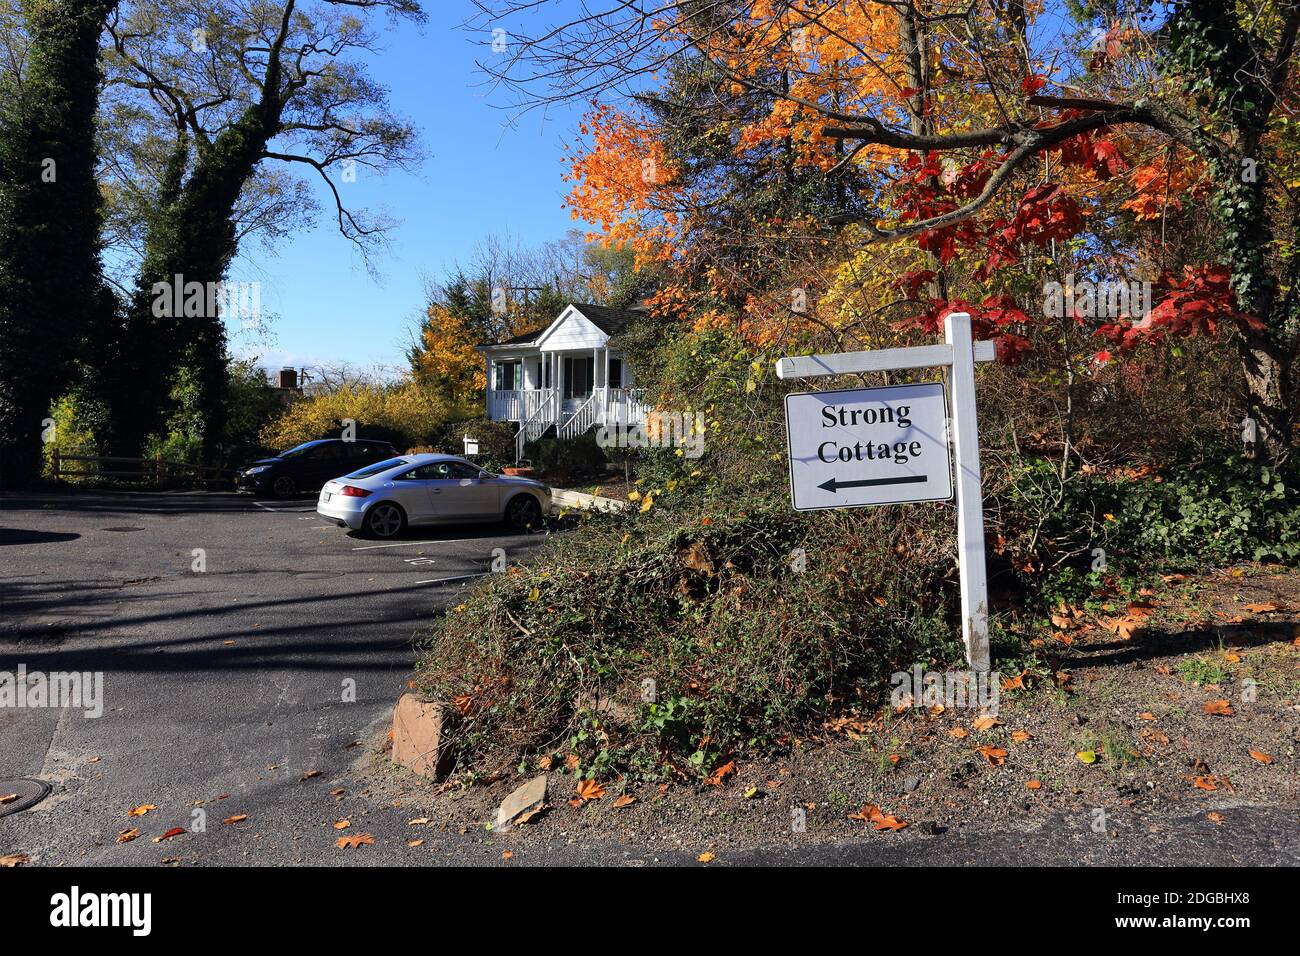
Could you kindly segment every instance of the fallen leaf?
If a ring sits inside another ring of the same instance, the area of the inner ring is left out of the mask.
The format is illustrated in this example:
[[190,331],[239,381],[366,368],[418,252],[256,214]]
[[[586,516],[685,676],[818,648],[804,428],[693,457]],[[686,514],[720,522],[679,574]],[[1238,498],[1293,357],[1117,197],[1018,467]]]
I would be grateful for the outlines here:
[[1226,818],[1220,813],[1212,811],[1207,814],[1207,818],[1211,821],[1217,824],[1222,824]]
[[1249,755],[1258,762],[1266,765],[1271,764],[1275,761],[1271,756],[1266,753],[1252,749],[1248,751]]
[[1020,674],[1013,678],[1008,678],[1002,681],[1002,690],[1025,689],[1024,680],[1029,673],[1028,669],[1024,669]]
[[1032,734],[1024,730],[1016,730],[1011,733],[1010,737],[1013,742],[1019,743],[1023,743],[1032,739]]
[[329,791],[329,795],[333,796],[337,798],[342,797],[346,791],[342,788],[337,788]]
[[1229,716],[1234,713],[1229,701],[1225,699],[1217,699],[1206,702],[1203,706],[1203,712],[1210,715]]
[[1088,750],[1088,751],[1077,752],[1076,757],[1082,762],[1086,764],[1092,764],[1096,762],[1098,758],[1095,751]]
[[986,715],[976,718],[972,723],[972,727],[977,731],[981,731],[989,729],[1002,723],[999,719],[993,716]]
[[623,794],[616,799],[613,803],[613,807],[617,808],[621,808],[629,806],[635,803],[637,799],[636,797],[630,794]]
[[879,806],[872,804],[866,804],[859,812],[847,814],[849,819],[860,820],[873,824],[874,828],[879,831],[896,831],[908,827],[908,823],[890,814],[884,813]]
[[[534,808],[523,813],[514,820],[514,824],[521,825],[528,824],[549,809],[549,804],[542,804]],[[578,801],[579,805],[582,802]]]
[[1208,791],[1215,791],[1218,789],[1216,781],[1214,777],[1198,776],[1193,781],[1194,786],[1200,789]]
[[188,832],[183,828],[179,827],[173,827],[160,836],[153,838],[153,843],[159,843]]
[[116,841],[118,843],[125,843],[130,842],[140,836],[140,830],[137,828],[128,828],[119,832]]
[[408,847],[417,847],[423,845],[425,841],[422,839],[414,839],[407,842]]
[[990,745],[984,745],[975,749],[982,754],[991,766],[999,766],[1005,764],[1005,759],[1008,753],[1005,749]]
[[1270,602],[1264,603],[1248,603],[1243,606],[1247,610],[1259,614],[1277,612],[1279,609],[1277,604]]
[[717,857],[711,852],[704,852],[697,857],[697,862],[708,863],[712,861]]
[[1026,788],[1033,790],[1037,790],[1041,788],[1042,784],[1040,780],[1036,779],[1032,779],[1027,781],[1026,782]]
[[321,771],[317,770],[313,770],[305,773],[303,775],[300,779],[300,782],[308,780],[316,777],[320,775]]
[[577,786],[576,791],[578,798],[584,802],[599,799],[605,794],[605,790],[593,779],[580,781]]
[[145,804],[133,808],[128,811],[128,816],[142,816],[151,811],[158,809],[156,805],[149,804]]
[[502,852],[502,860],[508,860],[513,858],[513,852],[508,850]]
[[334,828],[338,830],[346,829],[350,827],[350,820],[344,819],[340,819],[333,824]]
[[0,867],[13,868],[29,862],[31,858],[26,854],[19,854],[0,856]]
[[415,819],[408,820],[408,825],[425,825],[429,823],[430,819],[426,817],[413,818]]
[[725,779],[729,776],[735,773],[736,769],[734,761],[730,761],[716,769],[713,773],[706,781],[709,785],[720,787]]
[[243,814],[238,814],[227,818],[222,821],[223,825],[232,825],[243,821],[247,819],[247,815]]
[[1153,721],[1158,719],[1154,713],[1148,712],[1141,712],[1137,714],[1137,718],[1147,721]]
[[0,795],[0,805],[8,804],[17,800],[19,795],[15,793],[10,794]]
[[346,848],[355,849],[363,845],[374,845],[375,841],[373,836],[367,833],[356,834],[343,836],[336,840],[336,846],[340,848]]
[[950,736],[957,739],[962,739],[968,736],[969,732],[965,729],[961,727],[953,727],[948,730],[949,737]]

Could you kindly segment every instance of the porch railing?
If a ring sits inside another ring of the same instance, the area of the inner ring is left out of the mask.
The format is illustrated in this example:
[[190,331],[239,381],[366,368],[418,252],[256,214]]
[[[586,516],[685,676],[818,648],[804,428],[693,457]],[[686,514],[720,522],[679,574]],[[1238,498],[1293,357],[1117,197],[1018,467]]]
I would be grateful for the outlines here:
[[[602,388],[594,388],[591,397],[594,414],[588,426],[598,424],[612,424],[621,425],[644,424],[653,408],[643,400],[643,391],[635,388]],[[487,410],[490,419],[525,422],[535,418],[544,407],[551,407],[556,400],[557,389],[527,389],[523,390],[489,390],[487,394]],[[547,426],[559,423],[559,409],[553,407]]]
[[551,426],[558,423],[559,413],[558,396],[555,389],[548,390],[535,390],[536,394],[543,397],[536,403],[536,407],[530,416],[522,421],[516,436],[516,461],[522,460],[525,444],[538,438]]
[[606,389],[596,389],[578,409],[565,421],[557,427],[557,436],[562,439],[570,439],[583,434],[597,422],[597,417],[601,407],[597,400]]
[[534,416],[541,406],[554,394],[555,389],[526,389],[522,390],[487,390],[487,408],[489,420],[524,421]]

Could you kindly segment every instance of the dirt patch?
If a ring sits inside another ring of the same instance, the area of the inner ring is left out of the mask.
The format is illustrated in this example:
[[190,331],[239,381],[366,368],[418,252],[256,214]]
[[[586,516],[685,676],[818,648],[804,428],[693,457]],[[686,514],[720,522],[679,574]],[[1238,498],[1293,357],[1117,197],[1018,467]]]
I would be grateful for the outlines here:
[[[1216,826],[1223,812],[1240,806],[1300,807],[1300,573],[1279,567],[1242,566],[1197,576],[1171,576],[1136,599],[1102,597],[1085,608],[1064,608],[1033,642],[1034,663],[1015,673],[1002,673],[996,716],[971,707],[886,707],[866,715],[850,710],[826,724],[821,737],[791,742],[786,752],[754,760],[737,760],[712,785],[605,782],[595,799],[582,800],[558,757],[549,771],[549,810],[501,837],[503,841],[609,840],[655,848],[697,851],[845,839],[907,840],[957,827],[1032,830],[1054,816],[1084,814],[1093,832],[1105,832],[1120,817],[1146,826],[1199,813]],[[471,785],[456,778],[436,788],[376,759],[366,775],[376,795],[429,816],[436,826],[465,832],[487,828],[501,799],[540,768],[531,766]]]

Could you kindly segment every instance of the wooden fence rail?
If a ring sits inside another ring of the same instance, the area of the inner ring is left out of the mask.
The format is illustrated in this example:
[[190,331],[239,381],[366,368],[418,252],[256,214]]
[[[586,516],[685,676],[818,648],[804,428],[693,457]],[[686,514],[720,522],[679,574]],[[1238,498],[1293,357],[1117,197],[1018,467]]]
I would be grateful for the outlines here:
[[[159,457],[147,458],[108,456],[67,455],[55,450],[53,454],[53,476],[58,477],[125,477],[160,482],[166,477],[181,478],[203,484],[215,484],[228,483],[232,477],[230,471],[218,467],[166,460]],[[93,464],[100,467],[70,471],[63,466],[67,463]],[[104,468],[103,465],[118,466],[136,465],[134,468]]]

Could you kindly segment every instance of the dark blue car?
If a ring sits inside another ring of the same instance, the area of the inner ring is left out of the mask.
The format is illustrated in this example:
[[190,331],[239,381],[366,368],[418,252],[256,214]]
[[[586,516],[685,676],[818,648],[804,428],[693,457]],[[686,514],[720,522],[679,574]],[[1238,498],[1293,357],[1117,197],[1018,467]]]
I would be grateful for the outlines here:
[[398,456],[392,443],[370,439],[322,439],[304,443],[275,456],[254,461],[236,473],[236,484],[240,490],[282,498],[309,495],[315,496],[327,481],[371,464]]

